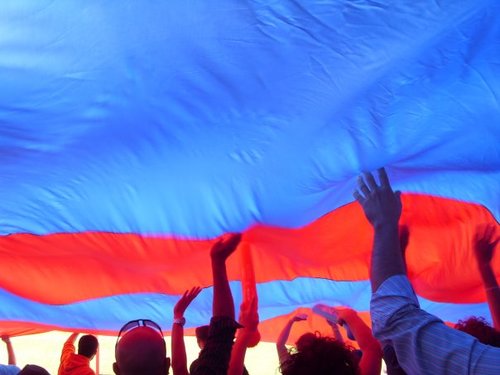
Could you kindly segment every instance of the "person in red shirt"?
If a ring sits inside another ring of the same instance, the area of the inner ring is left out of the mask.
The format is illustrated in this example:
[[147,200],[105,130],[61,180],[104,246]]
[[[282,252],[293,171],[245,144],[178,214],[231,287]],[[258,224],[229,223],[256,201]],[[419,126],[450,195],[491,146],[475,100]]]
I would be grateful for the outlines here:
[[73,333],[64,344],[61,356],[60,367],[59,365],[58,375],[95,375],[95,372],[90,367],[90,362],[96,354],[98,346],[98,341],[96,337],[92,335],[85,335],[81,337],[78,343],[78,354],[75,353],[75,341],[79,334],[80,333]]

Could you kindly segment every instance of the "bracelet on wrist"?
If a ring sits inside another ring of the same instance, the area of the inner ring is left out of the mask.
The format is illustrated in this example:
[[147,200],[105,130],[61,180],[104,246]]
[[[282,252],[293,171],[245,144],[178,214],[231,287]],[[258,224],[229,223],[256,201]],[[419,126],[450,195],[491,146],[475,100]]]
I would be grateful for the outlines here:
[[183,317],[179,318],[175,318],[173,321],[173,324],[177,324],[181,326],[182,328],[185,325],[186,321],[187,320]]

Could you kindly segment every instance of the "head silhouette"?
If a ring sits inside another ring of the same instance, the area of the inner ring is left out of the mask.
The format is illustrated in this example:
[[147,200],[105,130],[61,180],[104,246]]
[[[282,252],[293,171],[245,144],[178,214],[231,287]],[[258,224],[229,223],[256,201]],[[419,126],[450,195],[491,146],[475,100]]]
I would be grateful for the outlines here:
[[295,344],[297,351],[300,351],[304,349],[315,341],[317,337],[314,333],[308,332],[299,337]]
[[91,359],[94,357],[97,351],[98,347],[98,341],[96,337],[92,335],[84,335],[79,339],[78,346],[78,354],[82,355]]
[[[281,372],[285,375],[331,374],[346,375],[359,375],[359,369],[357,361],[353,355],[351,348],[331,337],[323,337],[308,333],[307,336],[296,352],[292,352],[289,359],[281,367]],[[299,344],[302,337],[296,342]]]
[[125,333],[116,344],[115,355],[116,362],[112,365],[116,375],[163,375],[167,374],[170,367],[170,359],[166,357],[166,344],[161,334],[156,330],[148,326],[140,326]]
[[195,333],[197,340],[198,345],[200,349],[203,349],[207,341],[209,333],[209,328],[208,324],[203,326],[198,327],[195,329]]
[[17,374],[22,375],[50,375],[50,373],[46,370],[38,365],[28,364]]
[[454,328],[477,338],[481,343],[492,346],[500,347],[500,332],[496,331],[483,317],[478,317],[472,316],[465,320],[459,320]]

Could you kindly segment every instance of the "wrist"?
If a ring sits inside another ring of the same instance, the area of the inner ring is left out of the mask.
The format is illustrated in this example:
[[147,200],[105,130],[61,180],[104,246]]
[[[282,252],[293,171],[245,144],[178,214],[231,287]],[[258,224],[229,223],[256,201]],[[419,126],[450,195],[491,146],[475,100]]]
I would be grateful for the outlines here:
[[185,325],[186,321],[187,320],[183,317],[174,317],[173,324],[180,325],[182,328]]
[[211,261],[213,265],[225,265],[226,258],[218,256],[211,256]]
[[373,222],[372,225],[373,226],[375,231],[383,231],[398,230],[398,224],[399,220],[394,221],[392,220],[382,220],[384,221]]

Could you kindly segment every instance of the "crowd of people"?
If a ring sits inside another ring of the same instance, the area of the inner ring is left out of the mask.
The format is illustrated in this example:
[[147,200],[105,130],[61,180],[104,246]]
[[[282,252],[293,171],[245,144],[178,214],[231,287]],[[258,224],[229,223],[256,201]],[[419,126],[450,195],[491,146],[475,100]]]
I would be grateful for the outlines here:
[[[448,326],[436,317],[421,309],[406,272],[404,252],[410,235],[408,228],[399,226],[402,205],[399,192],[394,192],[384,169],[379,169],[377,181],[371,173],[360,176],[354,196],[374,230],[370,275],[372,298],[370,308],[372,328],[368,327],[353,309],[345,307],[332,307],[325,313],[332,330],[332,335],[321,335],[314,331],[302,335],[290,349],[286,346],[293,324],[308,318],[303,314],[297,314],[286,324],[276,342],[280,365],[279,371],[285,375],[334,374],[371,375],[380,374],[383,358],[386,364],[388,374],[454,374],[500,375],[500,290],[491,263],[498,240],[497,228],[491,225],[478,228],[473,246],[478,268],[484,285],[493,321],[493,327],[482,317],[474,317],[458,322],[454,328]],[[202,289],[197,286],[185,292],[174,307],[171,335],[172,345],[171,359],[167,356],[166,344],[161,327],[155,321],[140,319],[127,322],[119,332],[115,349],[114,372],[119,375],[146,375],[167,374],[171,370],[174,375],[224,374],[235,375],[248,374],[244,361],[247,348],[254,346],[259,340],[258,325],[259,321],[256,297],[241,304],[238,322],[235,318],[235,307],[226,272],[226,261],[236,250],[242,238],[242,234],[228,234],[219,238],[210,251],[213,286],[212,317],[208,325],[196,328],[196,335],[200,351],[198,358],[188,366],[184,340],[185,311]],[[58,375],[94,375],[89,363],[98,350],[98,341],[93,335],[84,335],[79,339],[77,351],[74,344],[79,334],[75,333],[64,343]],[[45,369],[35,365],[28,365],[21,370],[17,366],[9,337],[1,337],[7,346],[9,364],[0,366],[0,374],[49,374]],[[350,339],[356,341],[360,349],[354,349],[341,334],[339,325],[348,327]]]

